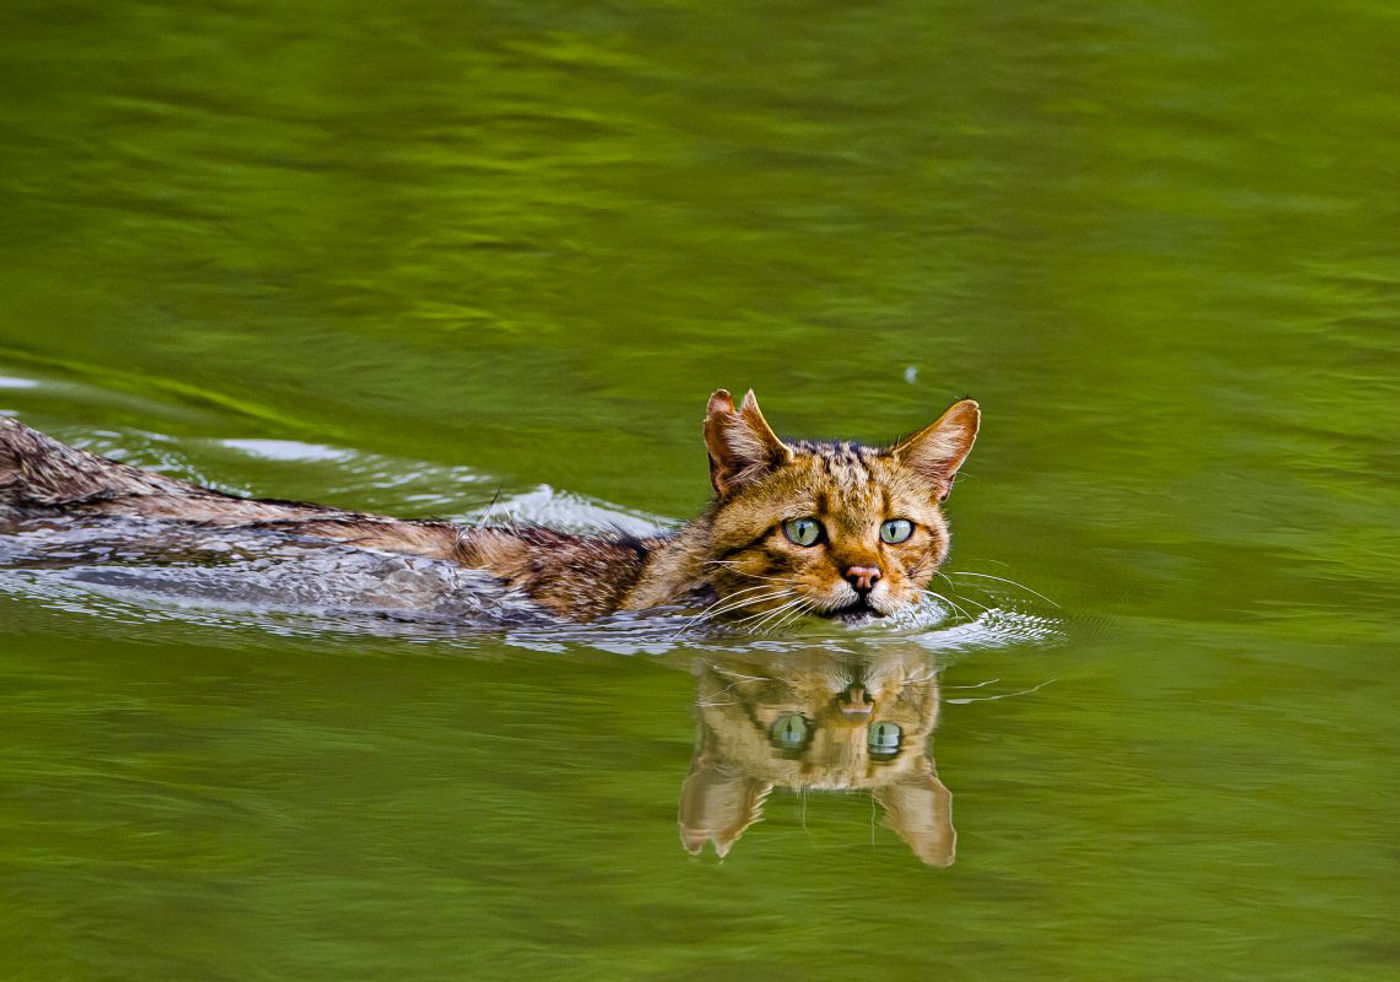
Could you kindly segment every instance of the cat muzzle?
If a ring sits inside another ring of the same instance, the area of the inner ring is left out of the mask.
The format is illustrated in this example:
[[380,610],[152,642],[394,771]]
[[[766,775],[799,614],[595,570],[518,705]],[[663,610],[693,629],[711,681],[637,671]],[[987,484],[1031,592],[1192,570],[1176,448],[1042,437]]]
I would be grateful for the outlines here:
[[853,601],[841,607],[821,612],[820,616],[830,619],[855,619],[865,617],[884,617],[885,613],[877,609],[869,603],[867,595],[861,594]]
[[841,713],[848,719],[861,720],[870,716],[874,708],[874,702],[870,699],[862,686],[854,685],[836,697]]

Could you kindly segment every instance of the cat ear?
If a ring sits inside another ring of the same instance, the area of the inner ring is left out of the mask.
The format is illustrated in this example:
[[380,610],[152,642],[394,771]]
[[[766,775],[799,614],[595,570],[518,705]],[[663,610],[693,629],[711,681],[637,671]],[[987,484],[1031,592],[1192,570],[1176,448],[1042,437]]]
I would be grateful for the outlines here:
[[954,476],[972,448],[980,423],[980,408],[977,402],[967,399],[954,404],[934,423],[897,444],[892,450],[897,460],[919,472],[932,482],[937,489],[939,500],[946,498],[951,488]]
[[729,391],[720,388],[710,396],[704,426],[705,440],[709,457],[712,486],[722,497],[792,458],[791,450],[777,438],[762,415],[752,390],[748,391],[737,411]]
[[925,864],[944,868],[952,864],[955,856],[956,832],[952,824],[951,807],[952,796],[933,771],[932,762],[926,759],[923,766],[916,772],[902,776],[895,783],[877,788],[871,794],[885,811],[885,821]]
[[773,785],[725,768],[718,767],[697,755],[683,786],[679,811],[680,836],[685,849],[694,856],[702,851],[707,840],[713,840],[717,855],[723,858],[745,829],[759,818],[763,801]]

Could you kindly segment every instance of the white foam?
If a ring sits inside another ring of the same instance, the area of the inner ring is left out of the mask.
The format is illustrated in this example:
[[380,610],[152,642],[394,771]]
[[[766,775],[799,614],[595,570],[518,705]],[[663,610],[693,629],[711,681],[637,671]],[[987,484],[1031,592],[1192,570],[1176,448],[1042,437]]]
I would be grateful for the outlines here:
[[226,439],[220,441],[221,445],[267,460],[287,462],[318,462],[347,460],[351,455],[350,451],[322,445],[289,440],[261,439]]
[[540,485],[529,491],[504,498],[472,515],[471,519],[488,524],[511,521],[536,524],[577,531],[611,530],[638,536],[655,535],[671,524],[659,516],[625,509],[569,492],[561,492],[548,485]]

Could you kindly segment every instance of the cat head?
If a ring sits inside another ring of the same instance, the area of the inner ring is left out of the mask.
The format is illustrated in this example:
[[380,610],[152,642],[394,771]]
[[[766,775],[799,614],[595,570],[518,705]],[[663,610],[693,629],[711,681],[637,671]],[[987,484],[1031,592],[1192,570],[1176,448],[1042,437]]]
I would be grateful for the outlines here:
[[722,858],[760,814],[763,800],[775,786],[792,790],[868,791],[885,812],[885,820],[924,863],[945,867],[953,862],[956,836],[951,819],[951,795],[938,778],[927,745],[936,724],[939,700],[936,678],[925,657],[888,656],[865,663],[826,653],[810,653],[794,658],[747,663],[710,661],[699,667],[698,700],[699,732],[690,772],[684,783],[679,815],[682,843],[692,855],[701,852],[708,840]]
[[771,431],[751,390],[736,409],[730,393],[722,388],[710,397],[704,429],[715,499],[710,515],[709,579],[722,603],[719,609],[769,622],[804,613],[843,619],[887,615],[915,602],[948,553],[949,533],[940,506],[948,495],[957,472],[973,446],[980,420],[979,405],[970,399],[956,403],[931,425],[892,445],[874,448],[848,442],[783,442]]

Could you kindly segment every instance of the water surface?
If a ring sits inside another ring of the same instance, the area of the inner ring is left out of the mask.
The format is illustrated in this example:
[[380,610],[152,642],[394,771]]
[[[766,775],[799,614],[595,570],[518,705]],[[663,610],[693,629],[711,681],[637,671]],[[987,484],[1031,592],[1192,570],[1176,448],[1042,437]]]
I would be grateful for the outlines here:
[[[982,401],[986,426],[951,500],[955,570],[1012,578],[1061,606],[993,580],[954,579],[963,597],[1012,617],[943,611],[917,630],[709,641],[631,625],[479,631],[200,593],[201,574],[82,552],[44,565],[10,541],[0,589],[0,966],[13,979],[831,978],[835,977],[1384,979],[1398,971],[1395,729],[1400,553],[1397,201],[1400,137],[1393,8],[1364,0],[1238,8],[1204,3],[688,4],[171,3],[11,2],[0,15],[0,410],[77,444],[225,489],[412,515],[480,516],[493,502],[560,524],[677,522],[703,507],[709,489],[698,424],[711,389],[755,387],[780,434],[880,440],[921,427],[962,394]],[[723,860],[683,850],[676,815],[697,732],[697,669],[767,655],[774,672],[805,651],[912,652],[942,673],[936,767],[953,800],[957,861],[931,868],[881,822],[868,794],[777,792]]]

